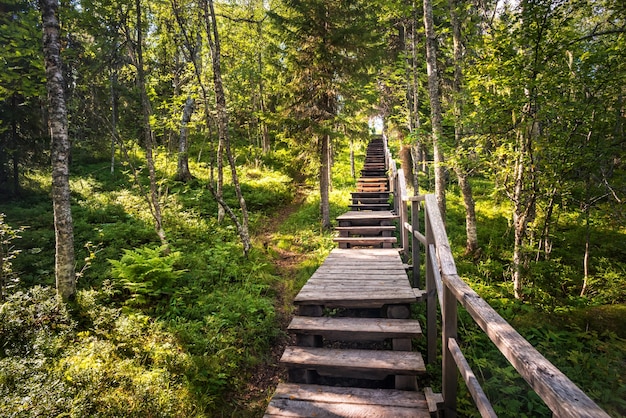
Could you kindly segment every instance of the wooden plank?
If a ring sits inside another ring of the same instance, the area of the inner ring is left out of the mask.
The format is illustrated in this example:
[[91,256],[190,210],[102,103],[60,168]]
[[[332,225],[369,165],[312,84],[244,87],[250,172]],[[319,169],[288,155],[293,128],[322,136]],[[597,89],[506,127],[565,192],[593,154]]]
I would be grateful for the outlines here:
[[395,231],[397,227],[389,225],[390,226],[359,226],[335,227],[335,231],[347,231],[351,233],[360,234],[375,234],[379,233],[383,231]]
[[379,182],[387,182],[387,177],[370,177],[366,178],[361,178],[356,181],[358,182],[368,183]]
[[333,240],[335,242],[342,242],[355,245],[375,245],[385,243],[397,243],[397,237],[334,237]]
[[338,282],[331,280],[326,280],[323,282],[317,282],[308,286],[305,290],[303,287],[302,295],[310,295],[315,293],[319,294],[325,292],[331,292],[335,295],[347,291],[360,293],[363,292],[378,292],[378,294],[387,294],[390,292],[397,292],[405,283],[401,281],[391,282],[377,282],[363,283],[356,280],[349,282]]
[[351,192],[351,195],[354,199],[354,197],[362,197],[367,198],[365,197],[383,196],[387,196],[387,198],[390,194],[389,190],[384,192]]
[[396,261],[389,261],[373,262],[365,260],[364,261],[352,260],[346,260],[346,262],[338,263],[331,265],[326,265],[324,264],[317,269],[322,269],[321,272],[328,271],[332,271],[335,269],[345,269],[369,271],[376,271],[380,270],[385,271],[395,271],[399,270],[400,263]]
[[424,407],[425,397],[421,392],[413,392],[401,391],[390,389],[373,389],[338,387],[334,387],[315,385],[300,385],[285,383],[279,383],[274,396],[275,398],[302,399],[334,403],[363,404],[375,404],[383,406],[397,406],[409,408],[420,408]]
[[389,210],[390,206],[389,203],[384,202],[386,203],[359,203],[347,205],[352,209],[361,210]]
[[370,288],[382,288],[390,287],[395,289],[402,288],[407,291],[412,289],[406,275],[379,279],[373,278],[366,280],[361,280],[357,277],[346,280],[337,279],[331,275],[327,277],[312,279],[302,287],[302,290],[306,291],[306,289],[335,286],[341,286],[356,287],[360,286]]
[[[416,301],[415,295],[411,288],[406,289],[393,287],[385,288],[378,286],[373,286],[362,292],[357,292],[358,286],[352,287],[348,286],[340,287],[315,286],[308,289],[303,288],[298,294],[295,299],[295,303],[303,302],[320,301],[353,300],[357,302],[360,300],[367,301],[374,301],[383,300],[387,303],[412,303]],[[377,294],[365,294],[375,292]]]
[[443,403],[443,396],[439,393],[435,393],[429,386],[424,389],[424,394],[426,398],[428,409],[432,416],[436,416],[437,413],[440,407]]
[[294,368],[315,369],[321,374],[336,375],[342,376],[367,374],[371,372],[392,375],[409,375],[413,376],[424,373],[426,369],[421,355],[415,352],[406,351],[367,350],[345,349],[339,350],[335,349],[306,347],[287,346],[280,362],[286,366]]
[[401,259],[397,250],[381,249],[373,249],[351,250],[333,249],[328,255],[327,259],[337,258],[344,259],[357,259],[359,260],[368,259],[376,261],[381,261],[381,259],[394,259],[401,260]]
[[345,293],[334,293],[331,295],[327,295],[316,293],[298,295],[298,299],[294,301],[294,305],[320,305],[329,308],[372,308],[377,309],[388,305],[405,304],[415,303],[417,300],[415,296],[403,295],[399,295],[396,293],[359,298],[354,296],[355,291]]
[[369,339],[403,338],[418,338],[422,333],[419,321],[414,320],[375,318],[362,318],[306,317],[296,316],[292,320],[288,327],[289,332],[313,335],[321,335],[330,339],[338,339],[351,336],[355,334],[366,335]]
[[447,344],[459,371],[464,379],[467,387],[482,417],[490,417],[495,418],[498,416],[493,409],[491,404],[461,350],[454,338],[449,338]]
[[335,218],[339,221],[344,220],[354,220],[371,219],[378,219],[376,220],[385,219],[394,220],[398,218],[398,216],[389,211],[383,211],[370,213],[366,213],[358,211],[349,211]]
[[[413,418],[417,416],[430,416],[428,415],[420,415],[412,408],[406,408],[390,406],[366,405],[362,405],[315,402],[291,399],[277,399],[271,401],[264,416],[268,418],[289,417],[307,417],[350,418],[373,417],[406,418]],[[418,413],[422,414],[422,410]]]
[[280,383],[266,411],[265,417],[330,417],[353,418],[370,417],[389,418],[428,417],[427,405],[424,395],[418,392],[411,392],[394,390],[347,388],[312,385],[301,385]]
[[395,276],[400,275],[405,278],[407,277],[405,269],[401,265],[395,264],[388,264],[387,268],[383,267],[381,268],[377,265],[370,268],[368,266],[364,267],[358,264],[348,266],[344,265],[330,266],[322,266],[314,273],[314,277],[323,277],[324,274],[333,274],[341,276],[345,276],[346,274],[364,276]]

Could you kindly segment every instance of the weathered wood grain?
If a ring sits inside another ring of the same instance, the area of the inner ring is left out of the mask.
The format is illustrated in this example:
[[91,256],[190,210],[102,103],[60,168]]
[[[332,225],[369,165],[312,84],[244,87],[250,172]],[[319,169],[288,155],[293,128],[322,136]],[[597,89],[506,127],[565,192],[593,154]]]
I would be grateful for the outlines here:
[[393,390],[349,388],[344,388],[314,385],[301,385],[281,383],[277,387],[276,392],[266,412],[265,417],[326,417],[359,418],[367,417],[378,418],[401,418],[410,417],[414,418],[429,417],[427,403],[422,393]]
[[419,353],[407,351],[366,350],[346,349],[340,350],[323,348],[288,346],[279,362],[292,368],[313,369],[322,375],[358,377],[367,378],[370,374],[395,375],[410,375],[414,376],[425,372],[425,367],[422,357]]
[[416,338],[420,336],[422,332],[419,321],[414,320],[375,318],[354,318],[344,317],[340,318],[326,317],[318,317],[320,318],[295,316],[288,327],[289,332],[304,334],[321,335],[329,339],[353,338],[355,336],[362,336],[362,339],[371,340],[394,338]]

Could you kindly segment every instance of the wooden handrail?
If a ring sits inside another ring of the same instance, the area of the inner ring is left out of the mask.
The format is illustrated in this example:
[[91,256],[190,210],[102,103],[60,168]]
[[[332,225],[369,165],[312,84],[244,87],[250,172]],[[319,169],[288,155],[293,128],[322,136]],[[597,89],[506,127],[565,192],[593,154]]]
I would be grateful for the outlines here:
[[[540,353],[459,277],[442,218],[434,195],[407,197],[403,171],[395,169],[395,163],[389,154],[391,170],[389,183],[393,185],[394,201],[398,201],[396,209],[401,220],[402,247],[405,252],[411,251],[413,263],[413,284],[420,288],[420,260],[421,244],[425,247],[426,254],[425,261],[426,281],[428,362],[432,363],[436,359],[437,337],[437,303],[441,308],[442,352],[442,388],[446,417],[456,415],[457,369],[462,374],[482,417],[494,417],[495,413],[474,375],[457,342],[457,304],[461,304],[499,350],[557,417],[575,417],[602,418],[610,416],[604,411],[566,376]],[[418,213],[423,205],[425,224],[421,234]],[[411,206],[410,223],[407,205]],[[385,137],[385,150],[388,151]]]

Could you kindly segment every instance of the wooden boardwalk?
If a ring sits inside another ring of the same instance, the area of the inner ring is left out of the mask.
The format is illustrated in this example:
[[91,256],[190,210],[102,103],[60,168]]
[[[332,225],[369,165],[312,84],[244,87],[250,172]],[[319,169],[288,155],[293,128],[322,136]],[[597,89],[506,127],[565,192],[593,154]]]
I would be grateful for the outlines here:
[[298,312],[287,329],[296,336],[296,345],[287,347],[280,361],[289,370],[289,383],[279,384],[264,417],[431,417],[442,399],[428,390],[418,390],[416,377],[426,372],[421,354],[412,350],[413,339],[420,338],[422,331],[418,321],[411,319],[411,304],[418,302],[422,295],[418,290],[412,288],[398,250],[393,247],[397,240],[394,235],[398,216],[390,211],[389,192],[384,153],[379,142],[374,139],[368,148],[366,164],[352,197],[351,211],[339,216],[336,241],[340,247],[333,250],[296,296],[294,302]]
[[[304,307],[308,310],[316,309],[321,314],[323,308],[387,308],[398,311],[408,309],[408,305],[417,301],[414,291],[410,284],[401,259],[396,249],[334,249],[323,263],[303,287],[293,302],[299,307]],[[407,311],[405,317],[409,317]]]

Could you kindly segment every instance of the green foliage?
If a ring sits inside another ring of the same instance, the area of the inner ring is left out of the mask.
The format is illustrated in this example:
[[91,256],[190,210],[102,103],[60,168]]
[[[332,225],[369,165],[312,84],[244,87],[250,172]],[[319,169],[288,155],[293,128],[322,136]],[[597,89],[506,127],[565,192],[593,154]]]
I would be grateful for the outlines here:
[[124,315],[120,309],[106,306],[110,292],[78,291],[76,305],[69,309],[56,296],[55,289],[35,287],[28,292],[16,292],[0,307],[0,335],[4,344],[0,357],[0,409],[15,416],[39,416],[62,415],[71,417],[92,416],[106,417],[125,416],[203,416],[202,409],[185,386],[183,375],[191,366],[191,361],[178,342],[166,333],[159,324],[140,314]]
[[164,256],[164,247],[154,249],[146,247],[133,250],[125,250],[121,260],[109,260],[112,266],[111,275],[118,280],[120,285],[126,290],[130,292],[129,304],[141,306],[151,302],[158,301],[162,298],[171,295],[174,291],[177,279],[181,277],[184,271],[175,269],[175,264],[180,260],[181,252],[173,252]]

